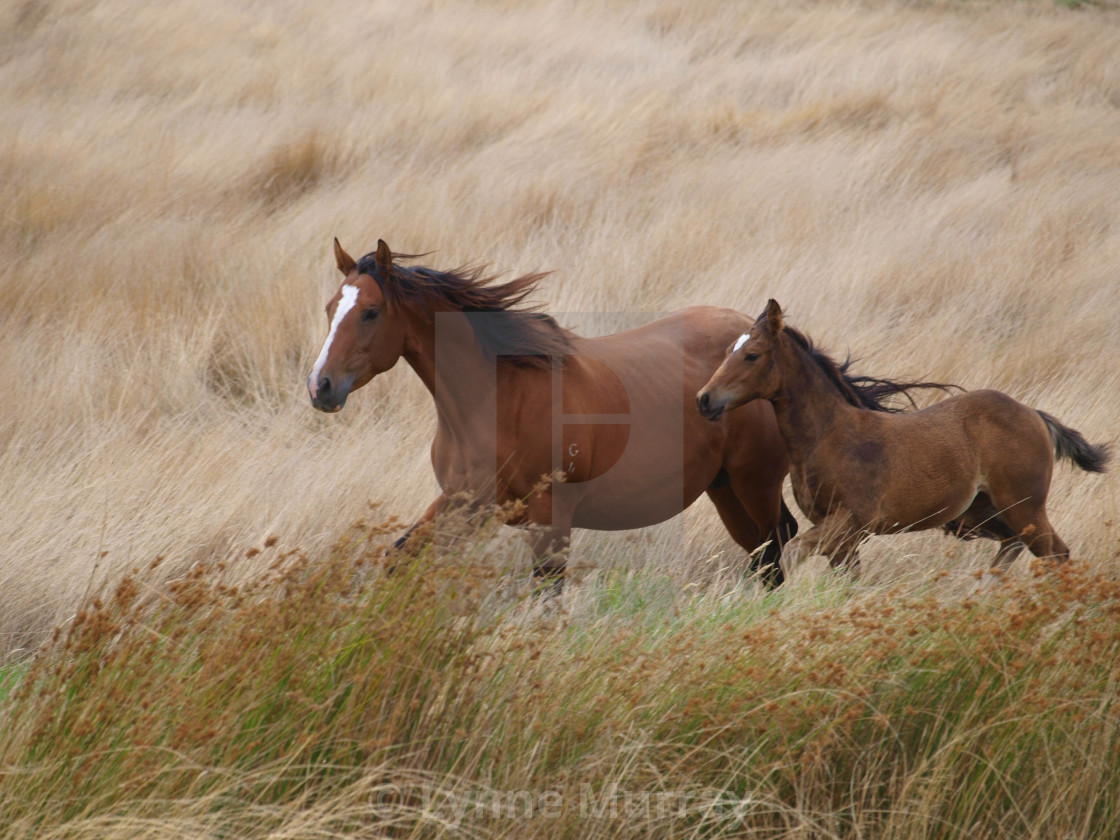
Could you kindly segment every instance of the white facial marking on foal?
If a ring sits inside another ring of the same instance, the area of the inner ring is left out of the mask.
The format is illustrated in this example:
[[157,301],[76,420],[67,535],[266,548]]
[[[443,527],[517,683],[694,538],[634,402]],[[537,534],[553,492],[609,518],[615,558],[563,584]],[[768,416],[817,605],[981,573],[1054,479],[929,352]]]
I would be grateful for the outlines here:
[[342,295],[331,322],[327,337],[309,378],[313,395],[317,393],[318,382],[320,373],[327,360],[332,342],[338,327],[344,317],[356,304],[359,288],[348,284],[342,287]]
[[750,333],[743,333],[736,342],[733,348],[732,352],[736,352],[742,347],[744,343],[750,339]]

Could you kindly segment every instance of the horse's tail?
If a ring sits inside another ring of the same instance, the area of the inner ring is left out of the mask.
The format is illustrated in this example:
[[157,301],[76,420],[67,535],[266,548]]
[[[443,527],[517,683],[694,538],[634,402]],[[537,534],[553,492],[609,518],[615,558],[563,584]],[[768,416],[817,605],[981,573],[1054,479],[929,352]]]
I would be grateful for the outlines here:
[[1111,456],[1109,444],[1093,445],[1088,442],[1081,433],[1064,425],[1052,416],[1042,411],[1037,411],[1047,428],[1058,459],[1068,459],[1085,471],[1100,473],[1106,471],[1106,466]]

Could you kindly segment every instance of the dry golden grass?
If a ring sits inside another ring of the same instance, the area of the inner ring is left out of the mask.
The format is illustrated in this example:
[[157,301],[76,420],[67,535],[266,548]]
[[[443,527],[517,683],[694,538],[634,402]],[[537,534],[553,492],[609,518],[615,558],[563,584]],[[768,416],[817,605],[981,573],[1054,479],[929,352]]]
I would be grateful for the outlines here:
[[[185,4],[29,0],[0,9],[0,424],[0,650],[27,650],[72,614],[88,589],[161,555],[168,576],[198,561],[240,555],[269,536],[312,553],[328,546],[375,501],[380,517],[414,518],[436,492],[426,453],[434,421],[429,396],[404,364],[357,394],[339,417],[311,411],[302,384],[326,330],[320,309],[336,281],[329,245],[335,234],[355,254],[384,238],[398,251],[430,251],[437,267],[483,258],[506,270],[555,269],[538,298],[574,328],[604,332],[692,302],[726,305],[756,314],[771,295],[825,348],[858,356],[865,372],[999,387],[1101,441],[1120,439],[1120,317],[1120,21],[1114,8],[1022,3],[513,2]],[[579,534],[576,558],[636,570],[653,566],[686,583],[709,581],[739,557],[705,501],[677,520],[635,535]],[[1054,485],[1051,517],[1078,557],[1115,569],[1120,480],[1060,470]],[[899,582],[939,567],[960,583],[986,564],[991,545],[958,547],[935,534],[871,541],[864,554],[868,582]]]
[[380,551],[361,538],[310,558],[290,553],[265,576],[234,586],[219,566],[198,565],[186,576],[153,590],[140,572],[87,603],[31,664],[0,674],[0,829],[5,837],[283,837],[798,838],[1115,837],[1120,823],[1120,725],[1115,688],[1120,675],[1120,584],[1076,562],[961,600],[852,586],[837,578],[812,588],[804,578],[767,599],[699,596],[674,604],[671,588],[651,574],[627,581],[607,572],[594,615],[526,616],[524,599],[496,597],[480,541],[445,563],[427,551],[392,576],[379,575]]

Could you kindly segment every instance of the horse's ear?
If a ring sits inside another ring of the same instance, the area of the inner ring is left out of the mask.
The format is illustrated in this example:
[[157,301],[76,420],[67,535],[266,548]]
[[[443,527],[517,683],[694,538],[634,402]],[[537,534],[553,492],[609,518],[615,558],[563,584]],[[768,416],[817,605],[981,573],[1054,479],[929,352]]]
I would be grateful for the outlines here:
[[344,276],[348,276],[356,267],[356,263],[352,257],[342,248],[337,237],[334,240],[334,250],[337,267]]
[[784,327],[781,308],[775,299],[769,299],[766,311],[766,318],[770,332],[773,334],[779,333]]
[[392,268],[392,254],[388,246],[383,239],[379,239],[375,256],[375,261],[378,268],[384,276],[389,276]]

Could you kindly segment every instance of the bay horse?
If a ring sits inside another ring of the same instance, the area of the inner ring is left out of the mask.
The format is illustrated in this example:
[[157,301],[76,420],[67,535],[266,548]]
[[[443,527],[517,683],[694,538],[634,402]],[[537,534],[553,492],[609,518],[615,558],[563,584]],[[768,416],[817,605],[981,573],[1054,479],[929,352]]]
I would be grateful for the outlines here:
[[[882,389],[862,387],[798,331],[784,324],[781,308],[772,298],[752,329],[744,332],[696,398],[700,414],[717,423],[729,409],[761,399],[772,403],[791,463],[791,480],[795,500],[814,525],[786,546],[780,563],[787,578],[809,553],[825,554],[833,567],[843,564],[858,572],[857,545],[865,535],[940,528],[962,537],[982,536],[1000,540],[992,567],[1007,567],[1026,546],[1035,556],[1065,560],[1070,552],[1047,518],[1046,503],[1056,454],[1088,472],[1104,472],[1110,454],[1108,445],[1091,446],[1080,433],[996,390],[979,390],[953,395],[918,411],[882,411]],[[936,382],[894,386],[895,393],[913,387],[948,388]]]
[[571,527],[601,530],[633,529],[659,523],[681,512],[706,491],[732,539],[748,552],[769,543],[752,564],[770,586],[781,583],[780,546],[797,532],[797,523],[780,496],[788,462],[772,409],[762,401],[714,424],[697,417],[692,396],[722,358],[728,342],[753,326],[752,318],[729,309],[692,307],[623,333],[587,339],[561,327],[553,317],[521,304],[544,275],[533,272],[499,284],[480,267],[443,271],[401,264],[417,255],[394,254],[382,239],[375,250],[356,261],[334,239],[335,262],[344,279],[326,307],[328,334],[306,383],[313,407],[326,412],[341,411],[351,393],[404,358],[433,397],[438,421],[430,457],[441,493],[395,546],[402,549],[415,531],[466,496],[476,505],[495,503],[509,509],[507,524],[526,527],[534,557],[534,575],[561,586]]

